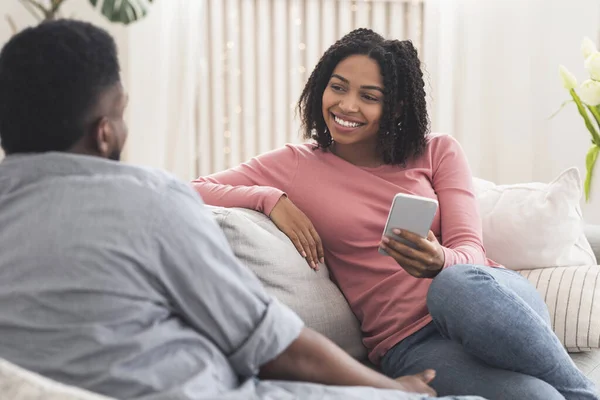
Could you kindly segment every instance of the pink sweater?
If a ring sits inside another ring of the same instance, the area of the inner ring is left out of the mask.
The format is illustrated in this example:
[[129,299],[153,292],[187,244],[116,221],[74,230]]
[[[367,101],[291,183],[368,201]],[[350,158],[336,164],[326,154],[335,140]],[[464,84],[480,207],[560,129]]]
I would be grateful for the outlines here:
[[445,257],[445,267],[460,264],[498,265],[486,258],[482,240],[482,229],[476,200],[473,191],[471,173],[465,156],[458,142],[452,136],[431,134],[424,154],[417,160],[408,163],[406,167],[385,165],[377,168],[358,167],[328,152],[317,150],[311,144],[291,145],[266,153],[232,169],[195,180],[193,184],[207,204],[226,207],[241,207],[261,211],[268,216],[283,192],[309,217],[323,241],[326,263],[334,280],[342,291],[361,324],[365,345],[370,350],[369,359],[376,364],[390,348],[431,321],[426,305],[426,296],[431,280],[414,278],[403,270],[392,258],[378,254],[378,247],[393,197],[399,192],[437,198],[440,206],[431,228],[442,244]]

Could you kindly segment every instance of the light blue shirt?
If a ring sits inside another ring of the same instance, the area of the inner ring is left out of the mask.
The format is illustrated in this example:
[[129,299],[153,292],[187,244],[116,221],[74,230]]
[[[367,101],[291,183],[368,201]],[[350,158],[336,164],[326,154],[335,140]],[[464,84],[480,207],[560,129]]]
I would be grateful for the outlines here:
[[223,234],[191,187],[163,172],[131,166],[98,158],[61,153],[9,156],[0,163],[0,357],[55,380],[120,399],[156,400],[341,398],[414,399],[422,397],[397,392],[362,388],[339,388],[288,382],[259,382],[252,378],[261,366],[283,352],[299,335],[304,324],[294,313],[267,294],[256,277],[235,258]]
[[296,315],[265,293],[256,277],[234,257],[224,236],[195,192],[187,185],[162,172],[134,167],[97,158],[58,153],[39,155],[10,156],[0,164],[0,357],[59,381],[120,398],[195,399],[237,388],[243,378],[256,374],[260,365],[276,357],[297,337],[303,325]]

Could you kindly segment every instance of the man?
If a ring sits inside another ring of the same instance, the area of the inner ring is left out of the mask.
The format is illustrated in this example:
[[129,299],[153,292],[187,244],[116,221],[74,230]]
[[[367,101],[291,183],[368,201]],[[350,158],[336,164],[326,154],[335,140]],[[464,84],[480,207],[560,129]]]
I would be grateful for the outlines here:
[[[304,327],[299,317],[265,293],[257,279],[235,259],[224,237],[190,186],[164,173],[117,163],[128,132],[123,117],[128,98],[121,83],[115,42],[106,32],[82,21],[62,20],[27,29],[12,38],[0,52],[0,140],[7,157],[0,165],[0,357],[58,381],[121,399],[298,398],[325,397],[387,399],[410,399],[423,397],[385,388],[434,395],[426,383],[433,378],[425,374],[391,380],[357,363],[324,337]],[[320,385],[361,386],[354,389]],[[305,381],[313,384],[292,383],[288,381]]]

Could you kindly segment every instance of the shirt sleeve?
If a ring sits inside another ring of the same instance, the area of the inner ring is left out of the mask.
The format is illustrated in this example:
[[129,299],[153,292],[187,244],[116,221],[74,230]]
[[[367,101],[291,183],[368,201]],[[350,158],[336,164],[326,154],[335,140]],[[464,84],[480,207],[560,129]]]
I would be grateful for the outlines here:
[[185,322],[216,345],[228,358],[232,366],[240,376],[248,377],[256,374],[262,365],[277,357],[299,336],[304,324],[295,313],[265,292],[260,282],[253,273],[239,262],[233,253],[223,233],[196,193],[188,185],[176,182],[169,185],[157,211],[163,216],[157,218],[154,235],[161,261],[159,277],[175,310]]
[[277,202],[290,186],[298,169],[298,153],[292,145],[287,145],[282,148],[268,152],[236,167],[204,177],[200,177],[192,182],[193,186],[207,204],[224,207],[239,207],[252,209],[269,215]]
[[442,246],[445,258],[444,268],[459,264],[472,264],[485,265],[486,261],[485,250],[482,241],[482,226],[476,197],[474,193],[472,174],[465,154],[459,143],[452,136],[440,136],[434,150],[433,162],[433,187],[438,197],[440,209]]

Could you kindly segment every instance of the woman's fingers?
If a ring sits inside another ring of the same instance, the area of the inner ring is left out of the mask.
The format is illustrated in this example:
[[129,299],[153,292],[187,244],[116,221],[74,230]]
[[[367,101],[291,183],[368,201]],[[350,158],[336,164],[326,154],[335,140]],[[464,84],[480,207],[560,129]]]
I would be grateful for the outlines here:
[[383,237],[382,241],[386,246],[391,248],[405,257],[410,259],[419,261],[419,262],[427,265],[431,263],[434,257],[426,251],[428,250],[419,249],[415,249],[409,246],[402,242],[397,241],[391,238]]
[[311,250],[312,255],[312,259],[318,267],[319,262],[324,263],[324,258],[322,244],[321,240],[319,236],[314,228],[310,222],[305,232],[305,235],[308,239]]
[[303,259],[307,257],[307,254],[301,241],[299,236],[294,232],[292,232],[288,233],[284,232],[290,239],[296,248],[298,252],[302,255]]
[[269,215],[274,224],[290,239],[298,251],[307,261],[313,269],[318,270],[318,263],[324,261],[324,254],[320,238],[311,222],[302,211],[293,204],[286,196],[282,196],[277,203]]
[[382,242],[382,247],[387,253],[390,256],[408,273],[416,278],[420,278],[424,277],[423,272],[423,268],[420,268],[418,262],[412,259],[405,256],[393,248],[389,246]]
[[[296,233],[298,237],[304,251],[303,258],[304,256],[312,269],[318,270],[318,263],[316,259],[316,252],[314,249],[314,242],[311,236],[303,230],[301,228],[297,228]],[[313,242],[313,244],[310,243]]]
[[324,251],[322,241],[320,237],[311,223],[310,230],[310,232],[312,236],[315,241],[318,260],[320,263],[324,263]]

